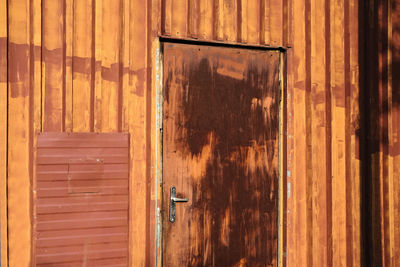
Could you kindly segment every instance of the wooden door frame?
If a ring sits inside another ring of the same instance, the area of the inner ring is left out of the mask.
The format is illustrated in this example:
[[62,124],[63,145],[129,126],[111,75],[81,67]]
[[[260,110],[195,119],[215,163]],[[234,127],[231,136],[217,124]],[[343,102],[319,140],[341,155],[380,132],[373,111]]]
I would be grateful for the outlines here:
[[149,246],[150,252],[150,266],[162,266],[162,221],[161,212],[163,179],[162,175],[163,169],[162,160],[163,150],[162,146],[163,114],[163,47],[164,43],[175,43],[188,44],[202,46],[217,46],[229,48],[254,49],[268,51],[280,51],[280,73],[279,78],[281,91],[280,96],[279,115],[280,113],[279,134],[279,205],[278,223],[279,227],[278,242],[278,266],[286,266],[287,241],[287,218],[287,133],[287,58],[287,48],[283,47],[278,47],[255,45],[240,44],[214,41],[202,41],[193,39],[181,38],[173,38],[169,36],[160,36],[153,40],[151,47],[151,60],[152,64],[151,75],[151,102],[150,106],[151,114],[150,130],[151,140],[151,163],[150,186],[151,190],[150,213],[150,242]]

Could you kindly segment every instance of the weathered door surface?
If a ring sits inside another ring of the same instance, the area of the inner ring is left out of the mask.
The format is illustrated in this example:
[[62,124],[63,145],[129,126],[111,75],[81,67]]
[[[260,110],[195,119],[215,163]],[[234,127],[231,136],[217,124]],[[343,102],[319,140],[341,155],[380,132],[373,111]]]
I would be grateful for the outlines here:
[[37,138],[37,144],[36,177],[34,185],[34,262],[33,266],[50,266],[54,267],[69,266],[128,266],[128,206],[129,188],[128,184],[129,170],[129,141],[128,134],[122,133],[40,133]]
[[[278,159],[279,141],[279,102],[280,91],[279,78],[280,56],[278,51],[264,51],[210,46],[164,43],[164,91],[163,138],[163,266],[276,266],[278,258],[278,201],[279,163]],[[171,187],[176,187],[176,198],[188,198],[188,202],[171,202]],[[175,205],[175,222],[170,221],[170,204]]]

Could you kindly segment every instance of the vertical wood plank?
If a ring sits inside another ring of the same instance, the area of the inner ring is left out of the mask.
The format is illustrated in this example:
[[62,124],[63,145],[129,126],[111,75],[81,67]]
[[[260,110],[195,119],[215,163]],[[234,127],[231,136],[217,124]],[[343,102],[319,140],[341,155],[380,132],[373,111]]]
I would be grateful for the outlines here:
[[358,12],[359,8],[358,4],[358,0],[349,2],[349,22],[350,45],[349,49],[350,57],[350,86],[350,108],[349,112],[351,121],[351,138],[350,145],[351,149],[349,161],[351,165],[350,169],[351,171],[350,181],[351,187],[351,206],[349,207],[351,211],[351,219],[350,217],[352,228],[352,267],[361,266],[361,234],[359,224],[361,220],[360,212],[361,202],[360,204],[361,194],[360,184],[361,176],[359,148],[360,144],[360,119],[360,115],[359,80],[359,49],[358,22],[359,16]]
[[73,75],[72,68],[73,50],[74,28],[74,0],[65,0],[65,57],[66,55],[65,62],[65,92],[64,96],[65,100],[65,131],[71,132],[73,128]]
[[[294,106],[293,102],[294,90],[294,81],[293,48],[286,53],[286,75],[287,79],[286,90],[286,104],[287,110],[286,125],[287,129],[286,132],[287,136],[286,151],[285,151],[287,159],[286,166],[286,182],[287,192],[285,197],[287,202],[286,207],[287,207],[286,214],[286,261],[284,266],[296,266],[296,257],[295,253],[288,253],[295,248],[296,237],[292,235],[295,233],[295,216],[296,204],[294,200],[294,191],[295,193],[294,187],[295,183],[293,178],[294,170],[294,120],[293,116]],[[293,26],[293,6],[291,0],[287,0],[286,5],[287,19],[286,24],[288,28]],[[293,30],[288,33],[288,38],[292,39]]]
[[228,1],[223,1],[223,11],[222,9],[223,17],[223,24],[222,22],[223,30],[223,40],[230,42],[236,42],[237,40],[237,31],[238,27],[237,22],[237,4],[236,0],[230,0]]
[[[31,62],[32,69],[30,73],[31,77],[32,91],[32,95],[30,100],[31,110],[32,129],[33,135],[43,130],[43,126],[42,113],[45,113],[42,109],[42,72],[43,60],[42,55],[43,16],[43,8],[42,1],[33,1],[31,4],[31,51],[32,55],[31,58],[34,62]],[[36,190],[32,190],[36,187],[35,181],[36,167],[32,162],[31,164],[31,198],[32,200],[36,199]],[[31,161],[35,163],[36,156],[33,150],[36,145],[36,138],[31,137],[31,152],[30,150]],[[64,120],[64,114],[62,112],[60,118],[62,127]],[[32,227],[32,232],[35,233],[36,226],[35,223]],[[34,205],[32,205],[31,210],[32,214],[35,214]],[[31,265],[33,266],[36,264],[32,257]],[[35,245],[33,239],[30,245]],[[65,56],[61,62],[65,63]],[[64,109],[62,104],[62,110],[63,112]]]
[[151,82],[149,90],[147,106],[147,133],[148,139],[147,144],[148,148],[147,153],[147,158],[150,162],[148,172],[148,204],[147,202],[149,220],[148,223],[148,258],[149,266],[156,266],[156,260],[160,262],[160,258],[156,259],[156,257],[161,255],[160,246],[160,236],[161,232],[159,227],[162,227],[159,221],[160,216],[161,200],[162,158],[162,141],[161,137],[162,131],[162,103],[160,98],[162,97],[162,82],[161,64],[160,60],[162,59],[161,55],[160,44],[157,38],[151,39],[151,47],[148,45],[148,51],[151,51],[151,57],[147,59],[152,61],[146,63],[152,66],[151,71],[148,75],[151,75]]
[[173,0],[162,0],[162,34],[165,35],[171,35],[172,31],[172,18],[173,14],[172,5]]
[[[146,250],[146,266],[157,266],[161,261],[160,241],[161,229],[158,223],[160,218],[160,191],[159,182],[161,178],[158,174],[159,173],[161,160],[159,156],[161,150],[160,133],[161,126],[158,121],[156,115],[160,111],[159,100],[161,96],[159,83],[162,76],[160,73],[161,47],[158,39],[160,22],[160,7],[159,0],[149,0],[148,5],[148,14],[147,20],[148,28],[146,58],[146,81],[147,85],[146,90],[146,166],[146,182],[147,186],[146,191],[146,215],[147,213],[146,224],[147,229],[146,236],[147,243]],[[189,24],[189,3],[186,3],[186,13],[187,27]],[[190,33],[187,28],[186,36]]]
[[199,34],[201,38],[211,40],[213,37],[213,28],[214,22],[213,11],[214,7],[213,0],[200,0],[200,17]]
[[146,266],[146,234],[148,230],[146,222],[147,175],[146,168],[147,163],[146,148],[146,126],[147,78],[148,71],[147,66],[147,44],[144,40],[148,40],[149,28],[147,21],[148,8],[147,1],[137,0],[132,0],[130,10],[130,29],[132,41],[130,44],[130,79],[131,87],[129,99],[129,119],[131,167],[130,174],[131,174],[130,183],[131,189],[130,206],[130,227],[131,237],[130,242],[131,246],[130,253],[132,265],[141,266]]
[[247,40],[249,44],[259,44],[260,40],[260,25],[261,27],[260,18],[260,0],[256,0],[258,1],[249,1],[247,4],[247,9],[242,9],[242,12],[247,12]]
[[95,23],[94,27],[95,35],[94,33],[95,38],[94,47],[95,66],[94,75],[94,114],[94,132],[100,132],[102,127],[102,57],[103,23],[103,0],[96,0],[95,5]]
[[223,17],[224,13],[224,7],[223,0],[214,0],[214,20],[215,18],[214,25],[214,34],[213,39],[216,40],[223,40],[224,32],[224,22]]
[[400,38],[400,5],[398,0],[389,1],[388,10],[389,8],[388,22],[388,38],[389,42],[388,61],[388,80],[389,114],[389,154],[390,158],[389,165],[389,183],[392,189],[389,191],[391,222],[391,266],[395,266],[400,265],[400,198],[399,194],[400,190],[400,182],[398,178],[400,175],[400,118],[400,96],[398,92],[400,81],[397,74],[400,70]]
[[378,30],[379,34],[378,49],[379,59],[378,63],[379,69],[379,85],[378,89],[379,103],[379,120],[378,124],[379,130],[379,173],[380,183],[379,187],[380,191],[380,201],[381,207],[380,211],[381,215],[381,237],[380,235],[382,254],[382,266],[391,266],[392,253],[391,246],[392,246],[391,239],[392,226],[390,222],[392,217],[392,213],[390,213],[391,205],[391,200],[390,193],[391,189],[390,178],[390,168],[389,141],[390,143],[389,123],[390,113],[388,113],[388,105],[389,101],[388,94],[388,54],[389,50],[388,37],[388,15],[389,0],[378,2],[377,14],[378,12]]
[[7,213],[7,131],[8,127],[7,122],[7,105],[8,101],[7,94],[7,42],[7,0],[1,0],[0,3],[0,254],[1,252],[0,263],[1,266],[8,266],[8,252]]
[[33,44],[31,47],[31,51],[33,54],[33,70],[31,73],[32,77],[33,95],[33,129],[35,133],[42,130],[42,71],[42,53],[41,49],[42,45],[42,1],[33,1],[32,4],[32,15],[31,19],[32,23],[32,27],[31,40]]
[[189,15],[188,1],[186,0],[172,0],[172,8],[171,29],[171,34],[175,35],[177,37],[187,37],[188,33],[188,13]]
[[[148,13],[149,19],[148,24],[151,35],[150,35],[153,39],[158,37],[161,33],[161,25],[162,17],[162,1],[158,0],[147,0],[151,2],[148,3],[149,9],[149,15]],[[186,16],[186,20],[188,23],[188,12]],[[188,2],[187,5],[188,7]]]
[[312,105],[311,101],[312,81],[312,64],[311,57],[312,53],[311,40],[312,31],[311,24],[311,0],[306,0],[304,9],[305,31],[305,73],[306,99],[305,97],[306,131],[305,135],[306,143],[306,197],[306,207],[307,212],[306,215],[307,221],[306,221],[307,259],[307,266],[312,266],[313,262],[313,236],[314,226],[313,215],[315,211],[313,200],[313,161],[315,160],[313,157],[312,144],[315,137],[312,135],[312,125],[315,120],[312,116]]
[[241,15],[240,19],[241,23],[241,25],[239,26],[241,30],[241,40],[239,40],[243,43],[247,43],[248,41],[248,11],[247,13],[248,6],[248,2],[245,0],[238,0],[241,1],[237,4],[240,5]]
[[199,38],[199,30],[201,14],[200,13],[200,1],[202,0],[193,0],[188,2],[189,4],[189,19],[188,17],[189,22],[188,33],[188,37],[195,38]]
[[110,131],[118,131],[121,126],[121,112],[120,108],[122,107],[121,98],[122,72],[120,59],[121,47],[121,0],[116,1],[112,0],[102,0],[102,34],[101,75],[102,79],[101,88],[101,131],[107,132]]
[[[364,249],[367,253],[362,253],[367,263],[372,262],[372,265],[381,266],[382,264],[381,259],[382,253],[380,235],[380,209],[379,172],[379,157],[377,152],[379,152],[379,130],[378,126],[379,118],[379,112],[378,108],[379,104],[378,88],[379,84],[379,68],[378,64],[367,64],[369,61],[363,59],[365,67],[365,75],[367,75],[363,81],[365,84],[365,97],[368,97],[369,107],[363,110],[366,114],[366,125],[369,125],[366,135],[366,142],[368,142],[368,156],[365,157],[370,167],[366,167],[369,180],[364,183],[364,202],[363,211],[368,222],[365,228],[368,232],[365,236]],[[371,58],[372,62],[379,62],[379,57],[378,40],[379,30],[377,26],[377,2],[369,1],[363,3],[365,20],[365,36],[368,40],[365,44],[365,53],[363,57],[367,55]],[[375,77],[369,80],[368,77]]]
[[294,88],[288,96],[288,102],[291,106],[288,117],[288,123],[292,123],[291,138],[288,142],[288,148],[290,152],[288,166],[288,195],[290,194],[288,202],[288,235],[289,239],[288,244],[288,266],[307,266],[307,255],[310,248],[307,239],[307,214],[310,214],[307,210],[307,161],[306,163],[307,155],[306,136],[307,132],[306,125],[307,121],[306,112],[306,53],[305,40],[306,36],[305,13],[305,0],[299,1],[297,0],[292,2],[291,18],[290,22],[293,28],[293,51],[289,52],[288,61],[290,62],[288,66],[288,88]]
[[328,206],[332,204],[327,202],[327,179],[332,179],[328,173],[328,161],[330,161],[330,152],[327,147],[327,128],[331,121],[327,121],[327,104],[326,87],[326,74],[325,69],[326,59],[325,42],[326,44],[325,13],[325,0],[311,0],[311,82],[312,86],[311,91],[311,128],[312,144],[311,148],[312,154],[312,204],[313,208],[312,213],[312,222],[313,226],[312,236],[313,266],[328,266],[327,252],[328,248],[328,225],[327,220],[328,216],[327,212],[329,211]]
[[93,0],[73,1],[74,7],[73,58],[72,57],[73,81],[73,131],[78,132],[91,131],[92,127],[92,100],[93,96],[92,83],[93,68],[92,63],[92,44],[93,42],[92,33],[93,17],[92,19]]
[[393,47],[392,42],[393,35],[392,20],[392,4],[390,0],[387,5],[388,11],[388,17],[387,21],[388,25],[387,32],[388,44],[387,53],[387,65],[388,75],[387,79],[388,111],[388,171],[389,197],[388,195],[389,203],[389,215],[390,213],[389,223],[390,227],[389,232],[390,244],[391,244],[389,253],[390,255],[390,265],[393,265],[395,261],[394,250],[395,252],[395,227],[394,220],[395,222],[396,213],[394,209],[395,203],[394,191],[395,185],[393,177],[394,172],[394,168],[393,161],[394,163],[393,146],[393,107],[393,89],[392,68],[393,56],[392,51]]
[[55,132],[56,131],[64,131],[64,99],[65,85],[64,81],[65,77],[65,71],[64,67],[65,59],[64,34],[64,0],[58,0],[54,1],[43,1],[43,51],[42,72],[43,74],[42,81],[44,85],[43,88],[44,109],[43,120],[43,130]]
[[260,43],[263,44],[270,45],[271,43],[271,15],[274,11],[271,10],[271,0],[262,0],[260,8],[261,8],[261,32]]
[[30,74],[32,70],[32,54],[29,48],[31,35],[31,1],[23,0],[8,1],[9,43],[8,41],[9,52],[8,57],[9,61],[8,82],[8,108],[9,120],[8,137],[8,207],[10,211],[8,215],[9,259],[9,266],[29,266],[31,255],[30,205],[31,153],[31,139],[32,135],[31,130],[32,123],[30,98],[32,86],[30,78]]
[[292,13],[292,0],[283,0],[283,29],[282,27],[283,35],[283,39],[282,41],[284,46],[289,47],[293,46],[292,45],[292,26],[293,26],[291,22]]
[[[283,1],[281,0],[270,0],[270,9],[269,7],[270,13],[270,44],[274,46],[282,46],[283,26]],[[321,11],[320,15],[321,15],[325,12],[323,10],[319,10]]]
[[331,66],[332,74],[331,79],[332,101],[332,212],[334,212],[332,218],[333,266],[346,266],[346,208],[346,189],[348,185],[346,182],[346,126],[346,114],[345,78],[345,68],[344,25],[344,0],[331,0],[331,51],[332,55]]
[[121,105],[122,110],[121,117],[121,132],[129,132],[129,109],[130,85],[129,67],[130,65],[130,10],[130,0],[122,0],[121,8],[122,10],[123,16],[121,28],[122,28],[121,37],[121,50],[120,57],[122,77],[120,88],[121,92],[120,91],[121,96],[120,100],[123,102],[118,104]]

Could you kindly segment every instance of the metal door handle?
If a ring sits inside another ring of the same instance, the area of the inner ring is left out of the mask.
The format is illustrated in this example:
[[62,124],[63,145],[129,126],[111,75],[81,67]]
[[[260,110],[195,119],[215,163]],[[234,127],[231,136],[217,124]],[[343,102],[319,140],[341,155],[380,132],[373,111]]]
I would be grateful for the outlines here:
[[190,200],[187,198],[183,198],[171,197],[171,201],[178,202],[187,202]]
[[176,195],[176,188],[173,186],[172,185],[170,192],[170,207],[169,218],[170,222],[175,222],[175,210],[176,202],[187,202],[190,200],[187,198],[177,198]]

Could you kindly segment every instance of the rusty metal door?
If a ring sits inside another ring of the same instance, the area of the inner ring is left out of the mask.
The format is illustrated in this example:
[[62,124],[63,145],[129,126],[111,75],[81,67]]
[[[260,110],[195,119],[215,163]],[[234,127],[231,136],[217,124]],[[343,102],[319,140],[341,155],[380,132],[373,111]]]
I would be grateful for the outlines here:
[[277,266],[278,258],[279,155],[280,86],[279,81],[280,55],[278,51],[265,51],[223,47],[165,43],[163,54],[164,58],[163,153],[163,201],[162,205],[163,227],[163,266]]

